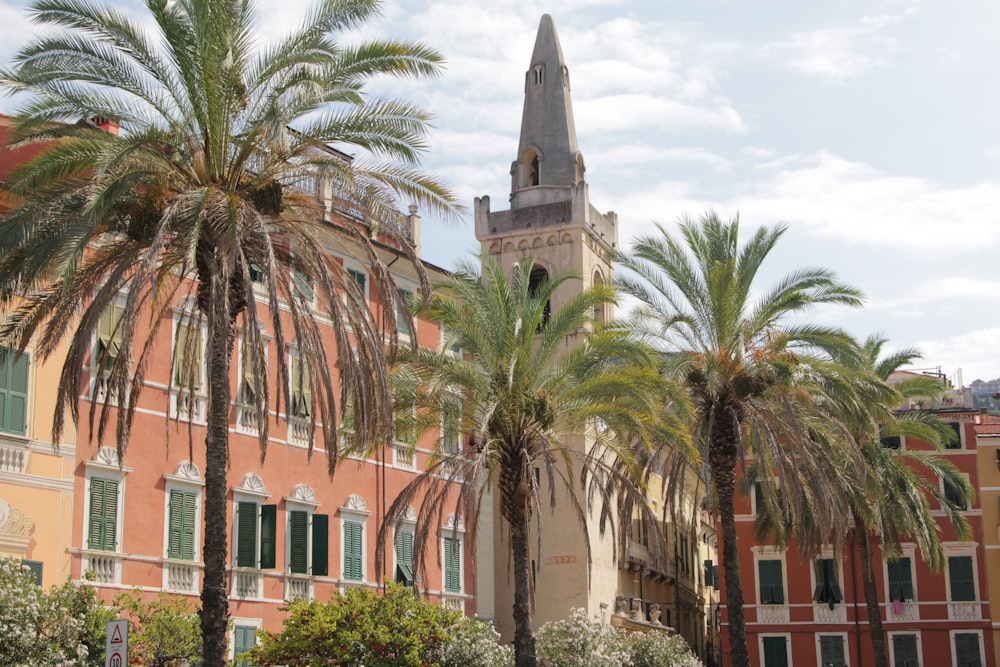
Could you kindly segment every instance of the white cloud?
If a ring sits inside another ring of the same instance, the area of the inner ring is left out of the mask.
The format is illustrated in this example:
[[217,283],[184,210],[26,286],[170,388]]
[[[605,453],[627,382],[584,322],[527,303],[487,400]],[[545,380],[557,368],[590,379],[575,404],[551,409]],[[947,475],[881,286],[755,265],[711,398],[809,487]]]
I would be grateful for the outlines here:
[[963,381],[966,385],[976,379],[990,380],[1000,375],[1000,326],[973,330],[945,338],[918,341],[915,345],[923,354],[924,359],[932,366],[940,366],[945,374],[951,376],[961,368]]

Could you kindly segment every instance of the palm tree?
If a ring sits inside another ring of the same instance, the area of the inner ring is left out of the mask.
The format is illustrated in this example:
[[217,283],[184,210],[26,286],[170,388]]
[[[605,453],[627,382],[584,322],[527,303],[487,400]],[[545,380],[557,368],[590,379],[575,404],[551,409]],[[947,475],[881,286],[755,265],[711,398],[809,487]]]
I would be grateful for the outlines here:
[[[708,465],[722,532],[725,588],[733,666],[749,665],[733,506],[738,462],[749,456],[771,476],[779,478],[788,509],[807,504],[834,508],[837,500],[831,487],[808,489],[803,480],[818,477],[830,455],[837,454],[838,424],[824,416],[816,397],[825,393],[824,380],[837,373],[833,354],[847,354],[852,340],[836,328],[806,324],[794,318],[816,304],[860,305],[861,292],[838,281],[830,271],[817,268],[800,269],[781,278],[770,289],[759,289],[755,282],[763,263],[785,231],[785,226],[759,228],[741,248],[738,218],[725,223],[713,213],[707,213],[697,222],[682,219],[678,239],[659,224],[657,233],[636,238],[630,252],[618,258],[626,270],[617,278],[625,291],[641,301],[628,324],[634,331],[670,351],[664,358],[668,372],[686,388],[694,405],[694,436]],[[838,512],[815,515],[828,535]]]
[[[226,577],[226,499],[231,357],[239,328],[252,351],[264,350],[253,283],[266,284],[267,315],[277,346],[293,338],[306,359],[314,404],[310,419],[321,424],[331,472],[337,456],[337,402],[330,367],[340,364],[340,408],[353,401],[356,433],[361,440],[386,439],[391,433],[391,396],[384,361],[384,339],[365,308],[344,306],[362,298],[355,284],[327,250],[354,248],[369,263],[381,294],[397,295],[392,279],[367,236],[369,226],[394,237],[401,253],[415,259],[413,245],[392,227],[392,197],[402,197],[448,215],[457,212],[450,192],[418,169],[428,116],[405,101],[366,98],[365,83],[379,75],[419,78],[437,73],[441,57],[423,45],[376,39],[345,47],[335,41],[336,32],[362,26],[379,13],[378,0],[318,0],[299,28],[269,47],[258,47],[253,2],[237,0],[146,0],[153,33],[118,11],[89,0],[35,0],[28,8],[34,21],[50,29],[21,50],[10,67],[0,71],[2,87],[23,100],[13,122],[17,145],[44,141],[49,148],[11,175],[4,187],[11,208],[0,221],[0,304],[8,313],[3,340],[22,349],[34,338],[42,359],[66,336],[70,339],[56,402],[54,442],[58,442],[66,408],[76,420],[81,369],[100,319],[121,291],[125,309],[114,325],[121,349],[99,354],[109,382],[96,431],[100,440],[113,417],[119,453],[125,452],[138,395],[160,322],[181,296],[189,295],[196,304],[190,323],[207,322],[207,410],[204,569],[201,616],[205,665],[220,666],[225,661],[228,608]],[[365,214],[370,225],[331,225],[315,195],[317,182]],[[262,457],[267,439],[267,413],[271,402],[259,353],[251,371],[261,390],[255,393]],[[337,350],[356,353],[331,356],[309,302],[312,296],[331,321]],[[278,354],[281,385],[274,402],[290,404],[287,362]],[[330,145],[354,146],[370,157],[352,161]],[[144,323],[153,330],[145,343],[134,336]],[[395,348],[394,322],[388,322],[388,345]],[[178,370],[189,381],[198,374],[189,368]],[[109,118],[120,133],[102,132]],[[278,317],[284,307],[292,312],[288,321]]]
[[889,666],[876,586],[871,537],[879,537],[884,553],[890,558],[899,558],[901,541],[908,539],[914,541],[933,571],[941,570],[946,562],[936,519],[932,514],[928,498],[934,498],[944,510],[960,539],[968,539],[970,528],[960,509],[939,490],[936,479],[943,478],[958,493],[956,497],[965,507],[974,494],[968,481],[951,463],[931,452],[885,447],[882,438],[903,436],[921,439],[939,450],[954,433],[944,421],[923,410],[894,410],[908,399],[936,396],[941,390],[940,382],[929,376],[913,376],[894,384],[888,382],[894,372],[920,358],[919,352],[910,348],[882,356],[887,339],[874,335],[867,338],[861,350],[859,370],[867,377],[860,388],[862,412],[846,422],[853,424],[852,435],[863,453],[863,468],[844,475],[850,482],[844,485],[848,494],[860,562],[867,611],[876,667]]
[[[599,507],[602,532],[606,524],[615,536],[632,517],[615,525],[616,501],[629,502],[641,510],[643,490],[637,476],[635,445],[669,428],[655,421],[662,386],[651,351],[631,340],[624,332],[593,328],[595,307],[613,301],[614,293],[608,285],[582,290],[550,314],[548,304],[557,289],[573,276],[560,272],[538,285],[531,282],[532,260],[515,265],[509,279],[495,260],[485,257],[481,265],[467,263],[438,285],[422,316],[441,322],[446,338],[440,351],[421,349],[417,358],[397,368],[399,427],[429,430],[441,424],[442,414],[457,421],[443,433],[440,450],[427,469],[402,491],[389,509],[380,536],[378,561],[383,561],[387,533],[410,505],[421,499],[413,551],[420,556],[433,536],[431,526],[443,526],[442,515],[449,508],[464,519],[472,543],[482,503],[491,502],[488,490],[498,498],[500,515],[509,528],[514,584],[515,657],[519,667],[536,665],[532,624],[530,572],[532,519],[539,521],[546,488],[550,507],[555,506],[559,488],[581,522],[590,560],[586,518],[593,506]],[[449,442],[451,432],[468,434],[463,448]],[[454,481],[465,480],[456,493]]]

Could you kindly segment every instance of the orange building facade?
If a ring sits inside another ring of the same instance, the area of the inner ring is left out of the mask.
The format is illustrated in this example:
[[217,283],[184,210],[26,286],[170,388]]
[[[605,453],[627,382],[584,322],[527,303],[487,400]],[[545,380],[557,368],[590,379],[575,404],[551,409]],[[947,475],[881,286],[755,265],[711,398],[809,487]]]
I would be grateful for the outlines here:
[[[107,601],[122,591],[137,588],[152,595],[162,590],[190,597],[192,606],[199,604],[202,574],[205,409],[204,346],[208,333],[190,319],[192,298],[182,294],[159,326],[123,461],[114,447],[114,407],[104,443],[95,436],[106,386],[98,350],[118,350],[114,308],[108,310],[95,337],[80,393],[80,427],[55,448],[49,441],[61,358],[38,364],[30,347],[22,357],[0,354],[0,411],[0,554],[23,559],[39,572],[45,586],[71,579],[91,583]],[[320,426],[315,427],[315,451],[309,454],[309,387],[298,381],[304,369],[293,340],[283,349],[267,338],[265,360],[271,397],[279,393],[277,355],[285,355],[291,375],[291,405],[268,413],[268,447],[262,462],[257,412],[247,407],[258,388],[243,370],[243,342],[238,338],[231,365],[230,460],[228,473],[231,657],[253,646],[257,628],[280,630],[285,614],[278,609],[289,598],[328,600],[333,592],[353,586],[382,586],[376,567],[376,540],[387,506],[426,465],[441,440],[441,432],[426,433],[418,443],[410,436],[368,454],[343,455],[332,478],[328,473]],[[393,526],[382,578],[417,586],[428,598],[467,614],[475,613],[473,567],[461,517],[446,517],[435,553],[427,553],[425,578],[413,569],[414,518]],[[420,278],[401,251],[373,225],[370,230],[347,203],[330,196],[329,184],[316,182],[315,193],[325,193],[328,253],[356,280],[376,321],[382,323],[384,309],[397,306],[377,292],[364,254],[338,226],[353,225],[364,230],[402,291],[418,292]],[[418,319],[412,330],[399,319],[400,341],[435,348],[442,342],[438,324]],[[199,354],[194,393],[181,388],[177,369],[190,366],[173,359],[180,354]],[[420,220],[414,207],[408,215],[380,225],[395,224],[418,243]],[[256,307],[261,322],[270,322],[263,284]],[[148,339],[152,326],[147,322],[137,325],[136,340]],[[334,334],[329,327],[328,355],[335,360]],[[349,443],[348,423],[341,433],[341,447]],[[7,424],[13,398],[20,406]],[[440,269],[424,265],[433,279]],[[0,151],[9,164],[16,159]]]
[[[858,667],[875,664],[856,541],[849,535],[847,549],[844,554],[822,553],[820,559],[804,560],[793,542],[787,549],[756,543],[753,530],[757,504],[756,493],[737,495],[737,527],[749,654],[752,667]],[[990,590],[984,534],[984,512],[978,496],[964,513],[972,529],[972,540],[960,542],[941,510],[930,500],[941,531],[946,564],[942,572],[933,572],[912,543],[903,543],[903,556],[897,561],[886,561],[877,541],[873,539],[873,560],[889,662],[892,667],[936,667],[940,665],[979,667],[997,664],[991,616]],[[974,489],[980,488],[976,429],[990,417],[984,413],[957,408],[934,410],[938,417],[951,423],[959,439],[939,454],[954,464],[968,478]],[[931,451],[925,442],[906,437],[884,441],[884,446]],[[729,637],[723,589],[721,609],[723,644],[722,665],[728,665]]]

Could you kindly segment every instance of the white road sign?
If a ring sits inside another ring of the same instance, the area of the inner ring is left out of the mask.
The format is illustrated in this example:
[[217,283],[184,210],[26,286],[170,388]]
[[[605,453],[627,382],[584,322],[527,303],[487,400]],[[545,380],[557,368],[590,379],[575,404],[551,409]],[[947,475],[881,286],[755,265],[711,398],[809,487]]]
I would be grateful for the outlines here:
[[128,620],[116,620],[108,622],[107,628],[106,651],[105,667],[127,667],[128,663],[128,655],[127,651],[128,637]]

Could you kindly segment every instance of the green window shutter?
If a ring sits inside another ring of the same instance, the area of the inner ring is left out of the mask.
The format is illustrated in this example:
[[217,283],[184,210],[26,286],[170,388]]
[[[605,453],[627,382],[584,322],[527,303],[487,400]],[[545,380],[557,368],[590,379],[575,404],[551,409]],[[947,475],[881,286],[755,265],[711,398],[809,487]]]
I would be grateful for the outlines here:
[[412,567],[413,561],[413,544],[414,534],[410,532],[398,531],[395,537],[395,547],[397,564],[406,565]]
[[22,560],[22,565],[28,568],[35,578],[35,582],[38,586],[42,585],[43,566],[43,562],[31,560]]
[[820,636],[821,661],[822,667],[846,667],[843,636]]
[[[256,644],[256,628],[252,626],[247,626],[235,625],[233,631],[234,653],[234,657],[238,658],[242,654],[254,648]],[[236,665],[247,665],[247,662],[236,660]]]
[[784,604],[784,597],[781,562],[780,560],[760,560],[758,563],[758,571],[760,586],[760,599],[762,604]]
[[260,569],[271,569],[275,568],[276,560],[276,539],[277,505],[262,505],[261,510],[260,563]]
[[256,556],[257,538],[258,504],[253,502],[239,502],[237,508],[237,559],[236,563],[238,567],[247,567],[252,568],[257,566]]
[[349,521],[344,523],[344,542],[343,546],[344,556],[343,560],[344,566],[344,579],[360,582],[363,578],[363,524]]
[[843,599],[842,593],[836,575],[835,561],[832,559],[817,559],[817,584],[813,598],[814,601],[832,604],[841,602]]
[[787,644],[785,637],[780,637],[766,636],[762,638],[763,653],[764,655],[763,667],[788,667]]
[[304,511],[290,511],[289,516],[289,572],[297,574],[308,574],[308,513]]
[[903,557],[896,561],[887,561],[887,568],[889,587],[889,600],[896,600],[903,601],[912,600],[913,596],[911,568],[911,560],[907,557]]
[[116,551],[116,546],[118,496],[118,481],[100,478],[91,478],[91,491],[89,521],[89,548],[97,550]]
[[971,556],[948,557],[948,568],[951,587],[951,601],[975,601],[975,589],[972,558]]
[[442,450],[448,454],[453,454],[458,452],[461,447],[461,400],[454,396],[446,396],[442,401]]
[[328,563],[329,519],[328,515],[314,514],[312,518],[312,576],[328,576]]
[[307,418],[311,415],[312,403],[311,381],[305,358],[298,353],[292,358],[291,371],[291,414],[296,417]]
[[187,560],[194,560],[194,540],[196,516],[196,493],[172,490],[170,494],[169,509],[168,548],[168,558]]
[[174,382],[176,386],[184,388],[193,387],[194,391],[202,390],[202,335],[200,327],[193,324],[178,324],[175,356],[175,365]]
[[894,667],[919,667],[919,660],[917,652],[917,640],[916,635],[909,634],[905,635],[897,635],[892,635],[892,649],[894,661]]
[[18,354],[15,350],[4,347],[0,349],[0,414],[0,430],[9,433],[19,435],[26,435],[26,415],[29,366],[29,356],[25,354]]
[[955,636],[956,667],[982,667],[979,644],[979,635],[975,633],[956,633]]
[[396,309],[397,331],[399,335],[408,336],[411,334],[409,323],[407,316],[408,308],[405,304],[412,292],[404,289],[398,289],[398,299],[396,303]]
[[448,537],[444,537],[444,588],[446,592],[453,593],[458,593],[462,591],[461,580],[461,540]]

